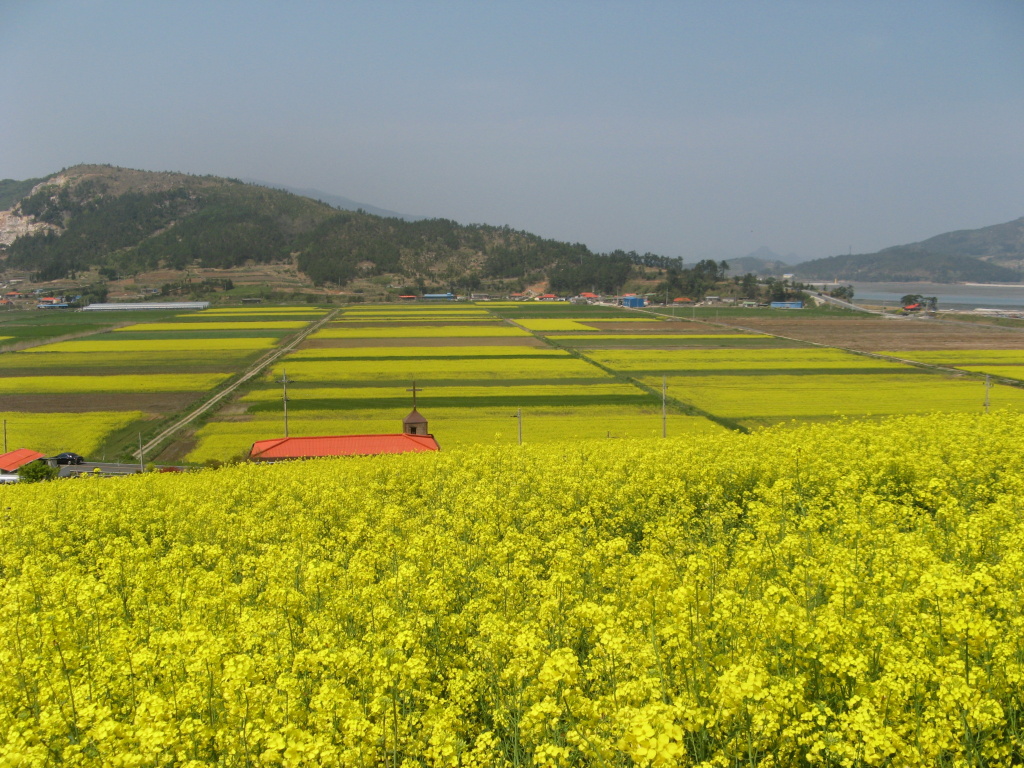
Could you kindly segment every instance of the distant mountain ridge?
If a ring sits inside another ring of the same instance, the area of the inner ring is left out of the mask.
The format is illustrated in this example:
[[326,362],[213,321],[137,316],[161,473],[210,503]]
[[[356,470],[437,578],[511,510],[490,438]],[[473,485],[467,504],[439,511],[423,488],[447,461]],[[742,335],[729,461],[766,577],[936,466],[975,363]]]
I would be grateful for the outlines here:
[[726,260],[733,274],[745,274],[750,273],[760,276],[776,276],[792,271],[790,265],[783,260],[783,258],[766,246],[762,246],[744,257]]
[[946,282],[1020,282],[1024,266],[1024,217],[1012,221],[973,230],[960,230],[946,233],[915,243],[890,247],[874,253],[835,256],[803,262],[795,267],[794,272],[802,279],[912,282],[917,281]]

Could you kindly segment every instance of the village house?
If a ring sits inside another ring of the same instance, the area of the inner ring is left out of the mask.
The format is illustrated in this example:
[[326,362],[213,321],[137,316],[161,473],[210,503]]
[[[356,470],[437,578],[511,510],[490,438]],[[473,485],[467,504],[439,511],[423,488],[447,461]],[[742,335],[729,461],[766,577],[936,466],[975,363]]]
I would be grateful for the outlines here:
[[403,431],[398,434],[380,434],[302,437],[286,437],[257,441],[251,447],[248,458],[253,461],[271,462],[295,459],[349,456],[365,456],[434,451],[440,450],[439,444],[428,430],[427,421],[414,406],[410,414],[403,419]]
[[11,483],[18,482],[20,478],[18,472],[22,467],[35,461],[44,460],[44,454],[28,449],[16,449],[16,450],[0,455],[0,483]]

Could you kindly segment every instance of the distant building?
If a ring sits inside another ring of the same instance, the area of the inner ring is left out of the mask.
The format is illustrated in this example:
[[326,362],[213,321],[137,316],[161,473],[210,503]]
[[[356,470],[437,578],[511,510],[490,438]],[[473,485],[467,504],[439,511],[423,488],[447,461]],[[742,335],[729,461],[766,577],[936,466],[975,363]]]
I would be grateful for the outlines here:
[[258,441],[253,444],[249,454],[251,461],[271,462],[294,459],[348,456],[362,456],[432,451],[440,450],[436,441],[431,435],[421,436],[402,434],[379,434],[373,435],[320,436],[314,437],[288,437]]
[[0,455],[0,483],[9,483],[18,482],[19,479],[18,470],[24,466],[35,461],[45,459],[44,454],[28,449],[16,449],[16,450]]
[[619,301],[619,304],[624,307],[631,308],[643,308],[646,304],[645,300],[643,297],[627,295],[622,297]]
[[774,301],[770,303],[770,307],[774,309],[803,309],[803,301]]
[[440,447],[435,438],[429,433],[427,421],[414,405],[413,410],[403,420],[403,431],[399,434],[378,434],[306,437],[285,437],[258,441],[253,444],[249,453],[250,461],[271,462],[295,459],[349,456],[364,456],[418,452],[439,451]]

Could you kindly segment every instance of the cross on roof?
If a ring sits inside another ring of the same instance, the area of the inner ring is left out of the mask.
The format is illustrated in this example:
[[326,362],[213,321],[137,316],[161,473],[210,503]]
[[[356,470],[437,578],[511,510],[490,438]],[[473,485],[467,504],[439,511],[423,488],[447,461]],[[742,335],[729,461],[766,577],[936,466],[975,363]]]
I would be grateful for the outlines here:
[[417,408],[416,407],[416,396],[417,392],[422,391],[422,388],[417,387],[414,380],[412,383],[412,388],[405,390],[412,392],[413,396],[413,409]]

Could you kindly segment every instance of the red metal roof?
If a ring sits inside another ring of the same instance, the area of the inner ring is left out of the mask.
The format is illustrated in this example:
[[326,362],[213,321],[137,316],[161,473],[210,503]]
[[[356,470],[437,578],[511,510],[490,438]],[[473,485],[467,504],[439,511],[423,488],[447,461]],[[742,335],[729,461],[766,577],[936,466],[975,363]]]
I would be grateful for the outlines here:
[[254,459],[266,460],[358,455],[395,454],[413,452],[438,451],[439,447],[432,435],[391,434],[308,437],[290,437],[258,441],[253,444],[249,456]]
[[13,472],[25,465],[38,459],[44,458],[44,454],[28,449],[19,449],[0,455],[0,470],[8,472]]
[[583,292],[579,294],[581,297],[588,298],[598,298],[598,295],[594,293],[590,292]]

